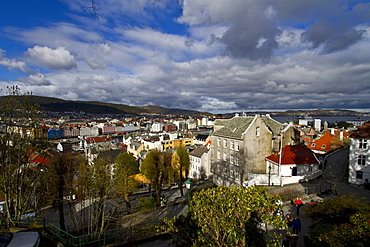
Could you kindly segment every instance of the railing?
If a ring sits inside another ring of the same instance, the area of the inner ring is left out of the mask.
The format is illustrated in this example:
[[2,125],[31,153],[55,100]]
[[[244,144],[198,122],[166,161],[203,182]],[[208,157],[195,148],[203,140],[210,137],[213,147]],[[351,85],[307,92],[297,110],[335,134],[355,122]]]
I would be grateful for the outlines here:
[[292,190],[280,193],[273,193],[275,194],[279,194],[281,198],[282,201],[290,201],[290,200],[298,197],[302,197],[308,195],[317,194],[319,195],[325,193],[331,192],[332,188],[332,184],[328,183],[320,183],[322,184],[313,185],[315,186],[306,187],[303,189],[298,190],[296,189],[292,189]]
[[53,225],[47,226],[45,223],[45,229],[54,239],[58,239],[59,241],[67,246],[74,246],[78,247],[87,246],[105,246],[117,242],[121,243],[128,242],[144,238],[150,236],[157,234],[157,225],[161,224],[164,221],[155,221],[136,225],[124,228],[111,229],[106,231],[83,235],[79,236],[75,236]]

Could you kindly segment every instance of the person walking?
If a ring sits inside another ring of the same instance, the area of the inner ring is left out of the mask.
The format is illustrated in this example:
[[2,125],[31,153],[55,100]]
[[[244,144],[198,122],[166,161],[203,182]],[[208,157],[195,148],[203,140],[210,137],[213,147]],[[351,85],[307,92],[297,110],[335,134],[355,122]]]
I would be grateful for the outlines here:
[[302,202],[301,198],[296,198],[295,202],[294,202],[296,206],[297,210],[297,216],[299,216],[300,207],[303,206],[303,200]]
[[292,224],[293,234],[297,234],[298,235],[301,230],[301,222],[299,218],[297,217],[293,219]]
[[287,227],[290,228],[292,227],[292,222],[293,220],[291,215],[290,214],[286,214],[285,218],[286,220]]

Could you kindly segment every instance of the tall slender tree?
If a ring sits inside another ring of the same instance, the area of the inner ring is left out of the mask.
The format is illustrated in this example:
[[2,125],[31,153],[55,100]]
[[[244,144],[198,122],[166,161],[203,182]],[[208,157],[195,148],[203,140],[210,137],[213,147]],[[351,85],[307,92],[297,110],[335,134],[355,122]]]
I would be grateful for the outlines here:
[[66,196],[71,196],[75,194],[74,187],[74,180],[78,167],[78,158],[71,154],[65,153],[55,155],[50,161],[45,173],[48,182],[48,191],[53,201],[53,205],[57,208],[59,215],[59,224],[61,229],[65,231],[66,230],[64,209],[65,199]]
[[166,171],[166,167],[164,161],[164,153],[157,149],[153,149],[148,153],[146,157],[143,161],[141,167],[141,171],[151,182],[151,184],[154,188],[156,192],[156,203],[158,207],[160,204],[160,200],[162,185],[164,180],[167,173]]
[[119,154],[116,159],[114,164],[115,172],[115,183],[119,193],[122,192],[123,194],[126,205],[126,209],[128,213],[131,213],[131,205],[129,197],[129,193],[133,192],[137,188],[137,184],[136,180],[131,176],[138,173],[138,164],[136,160],[133,156],[126,152]]
[[177,167],[179,172],[180,182],[179,184],[180,188],[181,196],[184,196],[183,187],[184,178],[188,177],[189,169],[190,164],[189,153],[186,147],[184,146],[179,146],[176,151],[176,152],[174,156],[173,163],[174,167]]

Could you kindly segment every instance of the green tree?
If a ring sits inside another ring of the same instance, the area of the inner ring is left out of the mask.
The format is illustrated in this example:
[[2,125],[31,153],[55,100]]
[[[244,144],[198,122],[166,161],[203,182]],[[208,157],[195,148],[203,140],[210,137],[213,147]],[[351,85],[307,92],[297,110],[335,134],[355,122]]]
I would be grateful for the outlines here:
[[160,198],[163,182],[167,173],[166,168],[164,157],[164,153],[157,149],[152,149],[147,155],[143,161],[141,165],[141,173],[142,173],[151,181],[151,185],[155,189],[156,193],[156,203],[158,207],[160,204]]
[[350,217],[350,222],[348,223],[340,224],[339,226],[335,226],[331,231],[325,232],[319,236],[319,241],[325,246],[341,247],[352,246],[370,246],[370,214],[355,214]]
[[124,153],[120,153],[117,157],[114,164],[115,172],[115,182],[119,193],[122,192],[123,194],[126,205],[126,209],[128,213],[131,213],[131,205],[129,197],[129,193],[133,192],[137,187],[137,181],[131,176],[138,172],[138,164],[136,160],[133,156],[126,152]]
[[[280,200],[280,196],[268,194],[267,189],[262,187],[251,187],[247,188],[241,187],[228,187],[220,186],[216,188],[202,190],[194,194],[190,202],[189,216],[187,218],[176,218],[171,221],[167,221],[166,224],[173,234],[185,236],[179,242],[194,246],[267,246],[269,242],[266,238],[266,233],[261,223],[269,224],[278,227],[284,227],[285,223],[281,216],[273,214],[280,206],[276,202]],[[273,236],[271,243],[277,243],[278,236]]]
[[369,202],[362,202],[358,199],[354,198],[353,195],[347,195],[345,196],[337,197],[333,199],[329,199],[317,204],[311,205],[305,209],[305,215],[313,219],[309,234],[314,246],[369,246],[369,237],[362,238],[365,235],[370,236],[369,232],[370,228],[369,222],[370,206]]
[[176,151],[173,161],[174,167],[178,167],[177,168],[179,172],[180,182],[179,184],[180,188],[181,196],[185,196],[184,195],[183,189],[184,175],[186,179],[187,175],[188,177],[190,162],[189,155],[188,151],[185,146],[179,146]]

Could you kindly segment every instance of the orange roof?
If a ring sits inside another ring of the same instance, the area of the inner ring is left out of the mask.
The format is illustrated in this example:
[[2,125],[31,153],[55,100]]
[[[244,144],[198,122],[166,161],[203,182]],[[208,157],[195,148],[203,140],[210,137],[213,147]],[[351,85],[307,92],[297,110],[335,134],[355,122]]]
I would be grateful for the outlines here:
[[317,164],[319,163],[316,157],[312,151],[304,145],[299,144],[301,145],[287,145],[282,148],[281,155],[281,161],[280,158],[280,151],[277,152],[265,158],[273,162],[277,163],[282,162],[279,164],[283,165],[300,164]]
[[338,141],[341,142],[338,138],[331,134],[327,134],[309,144],[308,147],[309,148],[313,150],[321,151],[326,152],[330,151],[333,145],[333,143],[338,142]]
[[88,137],[87,139],[86,137],[86,141],[88,144],[95,143],[100,143],[110,141],[112,141],[112,139],[108,137]]

